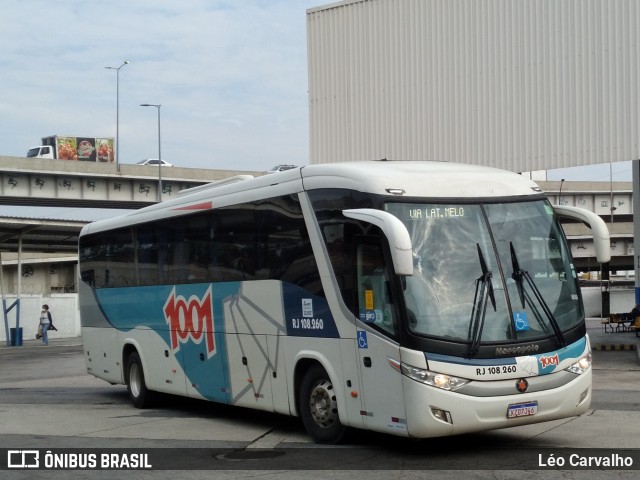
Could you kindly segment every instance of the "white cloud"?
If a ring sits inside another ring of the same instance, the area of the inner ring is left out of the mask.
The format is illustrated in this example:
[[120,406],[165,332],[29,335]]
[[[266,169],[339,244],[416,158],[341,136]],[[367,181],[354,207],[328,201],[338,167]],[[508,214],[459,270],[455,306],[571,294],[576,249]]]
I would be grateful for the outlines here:
[[157,110],[138,106],[142,103],[161,103],[162,157],[173,163],[185,166],[263,170],[277,163],[307,164],[308,160],[308,120],[306,42],[306,10],[326,2],[306,0],[191,0],[184,2],[160,0],[58,0],[28,0],[4,4],[0,25],[0,155],[22,155],[43,136],[57,134],[63,135],[116,136],[116,73],[104,66],[118,67],[125,59],[132,62],[120,70],[120,161],[125,164],[157,155]]

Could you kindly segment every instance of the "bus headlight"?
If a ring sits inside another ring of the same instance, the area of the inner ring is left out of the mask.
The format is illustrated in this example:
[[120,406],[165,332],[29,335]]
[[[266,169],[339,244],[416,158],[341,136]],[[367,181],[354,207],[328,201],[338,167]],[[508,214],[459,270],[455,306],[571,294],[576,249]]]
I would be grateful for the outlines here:
[[580,375],[587,371],[590,367],[592,362],[592,358],[591,353],[589,353],[583,357],[569,367],[565,369],[565,370],[575,374]]
[[445,390],[454,391],[471,382],[470,380],[457,377],[434,372],[424,369],[417,368],[401,362],[402,373],[408,377],[419,382]]

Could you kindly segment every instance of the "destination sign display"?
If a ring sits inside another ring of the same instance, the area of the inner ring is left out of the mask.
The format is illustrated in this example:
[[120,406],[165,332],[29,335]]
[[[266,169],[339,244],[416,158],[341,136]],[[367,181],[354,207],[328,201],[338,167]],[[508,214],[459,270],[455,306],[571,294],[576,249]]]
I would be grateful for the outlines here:
[[399,208],[399,205],[388,206],[390,211],[396,215],[401,214],[401,218],[408,220],[452,219],[457,219],[464,218],[466,213],[464,206],[432,205],[424,205],[409,204],[401,206],[404,208]]

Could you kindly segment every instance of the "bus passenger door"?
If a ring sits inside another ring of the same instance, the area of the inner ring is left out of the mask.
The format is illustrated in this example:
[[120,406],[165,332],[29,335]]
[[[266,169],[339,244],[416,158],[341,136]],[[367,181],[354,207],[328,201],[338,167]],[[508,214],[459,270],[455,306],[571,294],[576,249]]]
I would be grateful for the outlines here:
[[355,246],[355,267],[357,294],[357,304],[360,320],[357,324],[356,341],[357,355],[360,372],[364,423],[366,427],[383,432],[393,431],[401,435],[407,431],[402,376],[400,372],[392,366],[391,360],[399,362],[400,358],[399,344],[394,340],[398,333],[397,312],[390,290],[389,273],[384,253],[378,238],[364,237]]

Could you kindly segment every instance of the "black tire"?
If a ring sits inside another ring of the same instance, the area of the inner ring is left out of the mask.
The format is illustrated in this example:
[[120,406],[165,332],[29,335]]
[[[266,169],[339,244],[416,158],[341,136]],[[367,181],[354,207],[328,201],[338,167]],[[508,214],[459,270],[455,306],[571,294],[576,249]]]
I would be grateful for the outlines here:
[[307,432],[317,443],[330,444],[336,444],[341,441],[346,431],[346,427],[340,422],[335,391],[328,375],[321,365],[315,364],[304,374],[299,391],[299,401],[300,417]]
[[149,407],[152,402],[153,392],[147,389],[143,367],[138,353],[134,351],[128,356],[126,366],[126,381],[129,398],[134,406],[141,409]]

